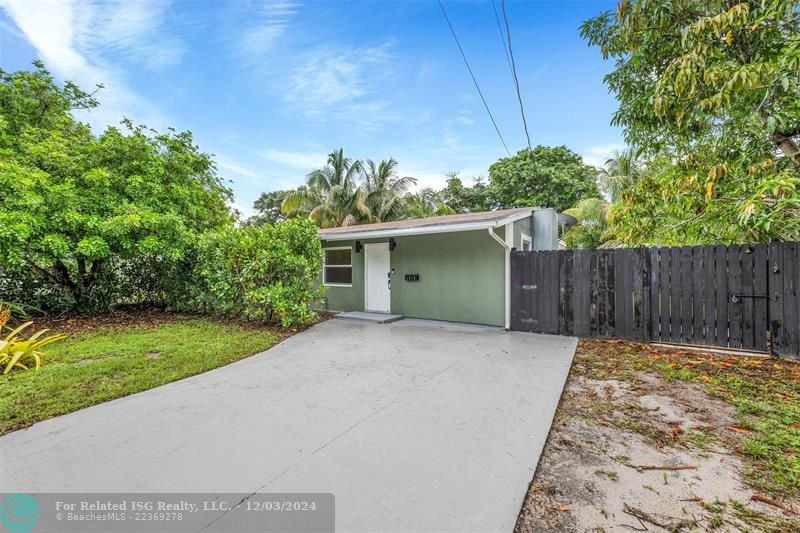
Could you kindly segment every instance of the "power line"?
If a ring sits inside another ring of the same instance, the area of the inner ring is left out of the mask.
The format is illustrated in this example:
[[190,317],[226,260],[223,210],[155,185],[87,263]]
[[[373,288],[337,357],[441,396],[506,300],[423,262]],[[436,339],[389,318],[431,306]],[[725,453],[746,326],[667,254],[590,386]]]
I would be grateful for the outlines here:
[[504,32],[503,32],[499,16],[496,6],[495,0],[491,1],[499,33],[500,33],[501,41],[505,54],[510,74],[512,78],[512,83],[514,83],[513,73],[511,61],[507,44]]
[[508,41],[508,50],[511,61],[513,78],[515,83],[517,96],[521,113],[529,150],[531,150],[530,138],[521,95],[519,82],[518,80],[511,42],[510,30],[505,5],[505,0],[501,0],[501,7],[505,24]]
[[511,154],[492,114],[490,110],[487,102],[481,90],[474,74],[469,64],[459,40],[447,14],[444,6],[441,0],[437,0],[446,21],[459,50],[463,60],[467,68],[478,93],[494,127],[509,157],[511,157]]

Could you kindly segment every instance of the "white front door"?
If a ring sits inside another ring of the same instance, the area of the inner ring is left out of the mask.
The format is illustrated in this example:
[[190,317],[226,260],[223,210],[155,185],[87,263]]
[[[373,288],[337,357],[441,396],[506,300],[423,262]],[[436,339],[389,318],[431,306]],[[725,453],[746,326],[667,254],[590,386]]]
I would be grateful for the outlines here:
[[378,243],[364,245],[365,255],[365,307],[366,311],[390,312],[390,254],[388,243]]

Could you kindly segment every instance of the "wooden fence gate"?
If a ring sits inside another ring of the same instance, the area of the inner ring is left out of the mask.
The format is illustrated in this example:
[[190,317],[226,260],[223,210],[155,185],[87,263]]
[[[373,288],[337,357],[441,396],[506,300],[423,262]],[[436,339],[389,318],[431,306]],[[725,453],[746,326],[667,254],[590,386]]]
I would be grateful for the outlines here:
[[511,252],[511,330],[585,337],[613,337],[640,341],[694,344],[763,351],[800,359],[800,244],[793,242],[747,245],[525,252]]

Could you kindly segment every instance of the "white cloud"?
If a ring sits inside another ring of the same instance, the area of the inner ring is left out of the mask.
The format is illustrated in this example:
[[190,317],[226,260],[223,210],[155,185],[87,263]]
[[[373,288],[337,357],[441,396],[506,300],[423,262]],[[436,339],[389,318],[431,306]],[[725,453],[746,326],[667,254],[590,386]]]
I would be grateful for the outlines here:
[[453,171],[457,172],[463,183],[468,186],[472,185],[474,176],[486,176],[486,169],[478,167],[458,168],[448,168],[437,163],[427,164],[419,161],[409,164],[403,164],[402,160],[398,166],[398,174],[402,176],[410,176],[418,179],[417,190],[427,187],[431,187],[435,189],[440,189],[446,186],[447,174]]
[[215,155],[214,159],[218,168],[223,171],[243,177],[256,179],[261,177],[261,174],[260,174],[247,165],[220,155]]
[[187,49],[186,45],[178,38],[169,32],[166,23],[170,2],[159,0],[105,0],[101,2],[82,2],[75,4],[76,24],[76,45],[92,55],[99,55],[108,51],[116,51],[150,68],[158,68],[175,65],[180,62]]
[[[146,1],[128,3],[117,0],[106,2],[45,1],[0,0],[0,4],[26,39],[34,46],[46,66],[61,78],[73,81],[89,92],[100,82],[106,87],[96,95],[102,105],[97,109],[77,115],[98,128],[117,123],[125,116],[158,127],[166,126],[164,118],[154,106],[138,95],[129,87],[122,72],[111,66],[105,55],[110,49],[139,59],[148,66],[162,65],[175,61],[180,54],[177,45],[162,35],[166,8],[162,4]],[[159,54],[153,51],[171,46],[171,51]]]
[[286,32],[289,20],[297,14],[302,6],[302,3],[282,0],[268,0],[259,2],[249,2],[240,6],[239,13],[234,25],[234,32],[233,46],[236,52],[253,60],[260,58],[270,49],[275,41]]
[[389,109],[389,104],[379,96],[385,83],[393,78],[391,43],[370,47],[321,47],[304,54],[290,73],[287,86],[283,87],[284,100],[290,107],[316,119],[345,120],[357,126],[363,131],[370,131],[379,128],[386,122],[397,117]]
[[460,151],[462,147],[459,138],[455,135],[451,133],[446,133],[443,137],[441,143],[442,147],[449,151]]
[[585,164],[591,165],[601,169],[604,166],[607,159],[613,155],[615,151],[621,151],[626,149],[626,145],[623,143],[612,143],[604,145],[591,146],[581,154]]
[[402,176],[409,176],[417,179],[417,183],[416,190],[428,187],[439,189],[443,187],[446,181],[445,174],[447,171],[441,171],[432,170],[429,168],[422,168],[404,165],[401,163],[398,167],[398,174]]
[[474,121],[472,117],[472,112],[468,110],[463,110],[459,112],[459,113],[456,119],[459,122],[463,124],[469,125],[473,124]]
[[290,167],[308,171],[308,172],[325,166],[328,156],[327,154],[319,152],[297,152],[274,150],[267,150],[259,153],[262,157],[270,161]]

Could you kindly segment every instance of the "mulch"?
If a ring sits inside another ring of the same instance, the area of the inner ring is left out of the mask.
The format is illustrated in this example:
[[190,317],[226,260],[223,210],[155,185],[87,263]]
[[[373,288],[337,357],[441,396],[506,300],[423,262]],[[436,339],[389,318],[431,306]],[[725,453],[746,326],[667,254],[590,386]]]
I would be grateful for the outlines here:
[[154,328],[164,324],[173,323],[189,320],[205,319],[253,330],[261,331],[268,330],[276,332],[282,337],[291,335],[332,317],[331,313],[319,311],[317,319],[310,323],[302,326],[287,328],[277,325],[245,320],[239,317],[231,317],[211,316],[198,314],[176,313],[157,308],[135,308],[133,309],[119,309],[108,313],[87,315],[76,315],[60,317],[43,316],[24,319],[34,321],[32,328],[38,331],[45,328],[54,333],[62,333],[71,335],[89,333],[95,331],[118,331],[134,328]]

